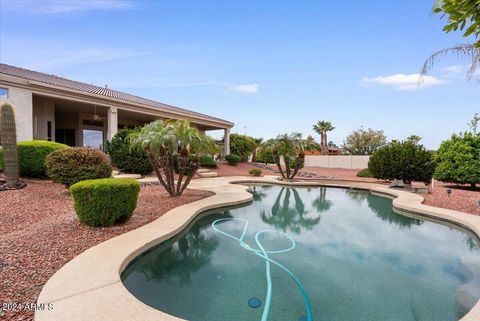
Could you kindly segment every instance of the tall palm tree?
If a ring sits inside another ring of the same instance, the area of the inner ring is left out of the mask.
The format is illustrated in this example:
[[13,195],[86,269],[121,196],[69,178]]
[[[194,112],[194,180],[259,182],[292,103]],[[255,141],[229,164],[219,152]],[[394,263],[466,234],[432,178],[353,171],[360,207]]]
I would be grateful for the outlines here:
[[[182,120],[173,121],[157,120],[144,126],[140,131],[132,133],[129,138],[131,148],[141,149],[145,151],[160,182],[171,196],[180,196],[186,188],[199,167],[199,153],[210,153],[216,149],[214,140],[192,127],[188,121]],[[177,181],[175,184],[175,174],[178,174]]]
[[[301,133],[294,133],[290,134],[285,134],[277,136],[277,138],[268,140],[261,145],[266,150],[271,152],[280,173],[283,179],[292,180],[304,165],[305,156],[304,151],[309,150],[318,149],[318,145],[312,139],[303,139]],[[281,158],[283,158],[284,164],[284,169],[281,164]],[[291,163],[293,163],[293,167]]]
[[331,131],[335,129],[331,122],[327,121],[318,121],[317,124],[313,125],[313,130],[320,135],[321,140],[320,144],[322,151],[326,151],[324,150],[328,148],[328,145],[327,132]]

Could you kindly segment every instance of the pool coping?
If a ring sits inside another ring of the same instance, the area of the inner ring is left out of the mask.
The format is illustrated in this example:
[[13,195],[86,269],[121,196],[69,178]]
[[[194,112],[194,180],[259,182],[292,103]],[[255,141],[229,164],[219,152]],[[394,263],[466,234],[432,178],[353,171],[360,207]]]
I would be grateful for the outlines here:
[[[193,180],[188,188],[214,192],[212,196],[174,208],[152,222],[99,244],[83,252],[66,264],[51,277],[44,286],[37,301],[37,305],[52,303],[51,309],[36,310],[35,317],[36,321],[105,320],[124,320],[185,321],[144,304],[126,289],[120,279],[121,274],[130,261],[147,249],[168,239],[182,231],[198,214],[211,209],[238,205],[250,202],[253,196],[247,191],[248,186],[240,184],[255,183],[312,187],[324,186],[329,187],[343,187],[367,190],[393,199],[393,209],[400,214],[404,212],[437,219],[458,225],[467,229],[480,238],[480,217],[471,214],[424,205],[422,196],[383,185],[366,182],[328,181],[308,181],[290,182],[280,181],[274,176],[256,177],[235,176],[231,177],[204,178]],[[459,321],[471,321],[480,320],[480,300],[472,309]]]

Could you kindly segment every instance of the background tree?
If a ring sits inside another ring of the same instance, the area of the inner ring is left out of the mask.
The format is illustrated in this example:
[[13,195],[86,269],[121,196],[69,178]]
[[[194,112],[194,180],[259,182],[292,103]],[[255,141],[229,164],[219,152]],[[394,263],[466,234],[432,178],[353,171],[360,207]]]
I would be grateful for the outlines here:
[[476,184],[480,183],[480,135],[477,131],[476,124],[478,123],[477,114],[472,121],[471,131],[467,131],[461,134],[453,134],[451,138],[443,142],[436,154],[436,159],[438,166],[435,172],[435,178],[442,181],[463,184],[470,184],[472,189],[476,188]]
[[418,144],[422,138],[420,136],[416,135],[409,135],[411,136],[407,137],[407,140],[414,142],[416,144]]
[[151,173],[153,169],[149,160],[144,150],[132,150],[129,145],[129,135],[136,130],[122,129],[116,133],[112,139],[106,143],[106,150],[109,155],[113,165],[123,172],[127,173],[146,174]]
[[374,130],[370,128],[366,130],[362,128],[354,131],[349,135],[345,138],[343,146],[344,150],[349,154],[354,155],[370,155],[386,144],[386,137],[383,130]]
[[320,147],[325,154],[325,149],[328,153],[328,145],[327,132],[331,131],[335,129],[331,122],[327,121],[318,121],[317,124],[313,125],[313,129],[316,133],[320,135]]
[[367,167],[376,179],[395,180],[399,179],[408,184],[414,181],[419,181],[429,185],[434,173],[436,165],[432,152],[425,149],[423,145],[418,144],[411,140],[406,140],[401,142],[397,141],[393,141],[378,150],[371,156]]
[[475,113],[473,118],[472,119],[468,124],[469,127],[474,136],[480,134],[478,130],[478,128],[480,124],[480,116],[478,116],[478,113]]
[[478,0],[438,0],[433,9],[434,13],[442,14],[442,17],[447,17],[448,22],[443,29],[446,33],[459,30],[464,32],[463,37],[473,36],[476,40],[472,43],[458,45],[454,47],[443,49],[431,55],[425,62],[421,71],[421,76],[427,74],[433,67],[435,61],[440,57],[452,54],[457,55],[462,55],[471,57],[471,62],[470,67],[467,73],[467,79],[471,79],[474,75],[480,64],[480,4]]
[[257,162],[257,151],[261,145],[262,141],[263,143],[263,138],[254,138],[254,141],[255,145],[252,152],[252,162]]
[[[130,143],[132,148],[136,149],[140,149],[145,151],[160,182],[171,196],[177,196],[181,195],[188,185],[199,167],[199,154],[204,153],[210,153],[216,151],[216,146],[214,140],[192,127],[188,121],[173,121],[157,120],[142,127],[140,131],[130,134]],[[174,177],[176,173],[179,177]]]
[[[318,149],[319,145],[312,140],[314,139],[303,139],[301,133],[294,133],[290,134],[285,134],[277,136],[277,138],[268,140],[262,145],[263,149],[272,153],[274,160],[283,179],[292,180],[304,165],[305,156],[304,151]],[[281,161],[282,157],[284,162],[284,168],[282,168]]]
[[236,155],[240,156],[241,160],[244,162],[248,161],[249,156],[252,155],[254,150],[257,145],[255,138],[246,135],[236,134],[230,134],[230,153]]

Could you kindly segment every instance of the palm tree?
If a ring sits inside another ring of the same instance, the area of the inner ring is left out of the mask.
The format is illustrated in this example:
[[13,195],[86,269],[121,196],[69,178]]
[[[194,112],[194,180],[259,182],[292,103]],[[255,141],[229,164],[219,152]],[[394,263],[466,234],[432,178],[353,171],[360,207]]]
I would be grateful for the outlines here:
[[471,57],[471,63],[467,75],[467,79],[474,77],[480,66],[480,16],[479,12],[480,6],[478,1],[474,0],[468,1],[446,0],[437,0],[433,8],[433,13],[438,13],[449,20],[442,30],[447,33],[454,31],[463,31],[463,37],[475,36],[476,40],[474,43],[461,44],[450,48],[443,49],[431,55],[425,62],[421,70],[419,84],[423,82],[425,76],[433,67],[435,61],[441,56],[454,55]]
[[[129,138],[131,148],[141,149],[145,151],[161,184],[171,196],[180,196],[186,188],[199,167],[199,162],[198,153],[212,153],[216,148],[214,140],[200,132],[191,126],[189,122],[184,120],[171,121],[161,120],[157,120],[144,126],[140,131],[132,133]],[[178,174],[177,181],[175,184],[175,174]]]
[[480,48],[474,44],[462,44],[450,48],[446,48],[438,51],[431,55],[425,62],[421,69],[420,76],[419,84],[422,84],[426,75],[433,69],[435,61],[442,56],[454,55],[471,57],[471,63],[469,69],[467,73],[467,79],[470,80],[475,75],[477,70],[480,66]]
[[327,132],[331,131],[335,129],[331,122],[327,121],[318,121],[317,124],[313,125],[313,130],[320,135],[321,141],[320,146],[323,152],[328,148],[328,145]]
[[[318,145],[312,139],[303,139],[301,133],[294,133],[290,134],[285,134],[277,136],[277,138],[268,140],[261,145],[266,150],[271,152],[280,173],[283,179],[292,180],[298,172],[304,165],[305,156],[304,151],[309,150],[318,149]],[[283,158],[285,170],[282,167],[280,159]]]
[[257,149],[260,147],[262,142],[263,142],[263,138],[255,138],[254,141],[255,144],[254,147],[252,154],[252,158],[251,162],[256,162]]

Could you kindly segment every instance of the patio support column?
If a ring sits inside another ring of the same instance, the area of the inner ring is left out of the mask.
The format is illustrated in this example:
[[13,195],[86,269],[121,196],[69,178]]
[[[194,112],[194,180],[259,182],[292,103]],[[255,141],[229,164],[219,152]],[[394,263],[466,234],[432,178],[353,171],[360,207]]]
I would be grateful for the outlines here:
[[110,141],[118,131],[118,115],[117,108],[115,107],[111,107],[108,109],[108,113],[107,126],[108,126],[107,131],[107,140]]
[[224,156],[230,154],[230,130],[231,129],[228,128],[224,129]]

